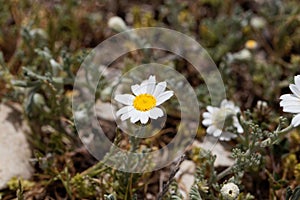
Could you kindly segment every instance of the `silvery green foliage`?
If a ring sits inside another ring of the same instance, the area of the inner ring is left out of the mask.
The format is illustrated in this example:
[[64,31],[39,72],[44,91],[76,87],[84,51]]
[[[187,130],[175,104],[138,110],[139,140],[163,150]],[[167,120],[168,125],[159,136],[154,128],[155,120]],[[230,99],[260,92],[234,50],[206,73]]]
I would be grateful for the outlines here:
[[105,195],[105,200],[116,200],[116,199],[113,194],[108,194],[110,195]]
[[190,200],[202,200],[200,193],[199,194],[198,187],[195,185],[193,185],[189,194]]

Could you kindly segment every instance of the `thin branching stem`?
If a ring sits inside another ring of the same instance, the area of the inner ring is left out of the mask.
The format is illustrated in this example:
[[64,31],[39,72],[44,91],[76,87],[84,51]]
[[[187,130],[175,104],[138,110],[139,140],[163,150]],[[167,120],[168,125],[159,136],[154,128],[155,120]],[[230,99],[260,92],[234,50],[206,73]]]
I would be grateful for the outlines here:
[[[223,178],[229,174],[232,173],[232,169],[237,165],[237,162],[235,162],[235,163],[224,170],[217,175],[217,181],[221,180]],[[291,125],[289,125],[289,126],[281,130],[276,130],[275,133],[278,134],[278,138],[282,137],[282,136],[291,131],[294,127]],[[266,139],[261,142],[256,142],[253,149],[252,147],[250,152],[250,149],[248,149],[244,155],[245,156],[247,156],[251,154],[254,149],[257,149],[254,147],[258,147],[261,145],[259,144],[265,143],[270,139],[268,138]]]

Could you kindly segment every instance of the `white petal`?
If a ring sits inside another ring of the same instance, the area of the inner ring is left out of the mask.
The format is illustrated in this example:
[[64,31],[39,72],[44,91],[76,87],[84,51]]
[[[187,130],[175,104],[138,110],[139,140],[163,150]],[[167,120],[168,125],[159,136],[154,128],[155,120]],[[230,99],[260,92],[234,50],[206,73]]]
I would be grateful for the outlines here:
[[207,106],[206,109],[211,113],[213,113],[214,112],[214,108],[211,106]]
[[141,84],[140,89],[141,94],[146,94],[147,92],[147,86],[143,85],[142,86]]
[[202,116],[204,117],[202,118],[212,118],[212,114],[208,112],[204,112]]
[[202,123],[204,126],[208,126],[212,124],[212,120],[210,119],[204,119],[202,122]]
[[300,106],[300,99],[296,99],[298,100],[283,100],[280,102],[280,106],[282,107],[289,106]]
[[174,93],[173,91],[167,91],[165,92],[160,94],[157,98],[156,106],[157,106],[163,103],[172,97]]
[[224,107],[227,103],[228,102],[227,99],[223,99],[220,105],[220,107]]
[[150,75],[148,79],[143,81],[142,84],[148,84],[150,82],[156,82],[156,77],[154,75]]
[[220,110],[220,108],[209,106],[208,105],[206,109],[211,113],[214,113]]
[[212,125],[208,127],[206,131],[207,131],[207,133],[211,135],[212,133],[213,135],[213,133],[217,128],[213,125]]
[[158,117],[162,117],[164,113],[163,113],[162,109],[155,107],[149,111],[149,117],[153,119],[157,119]]
[[232,101],[228,101],[226,105],[223,107],[233,110],[236,108],[233,102]]
[[236,138],[238,136],[234,134],[229,132],[223,132],[220,137],[219,139],[222,141],[229,141],[233,138]]
[[215,137],[219,137],[222,133],[222,130],[218,129],[216,129],[213,133],[214,138]]
[[131,117],[132,116],[128,113],[123,113],[125,114],[121,115],[120,119],[123,121],[127,120],[130,116]]
[[220,141],[230,141],[231,139],[227,137],[223,136],[222,137],[222,133],[221,136],[219,138]]
[[125,94],[119,95],[120,94],[116,95],[114,99],[119,102],[126,105],[132,105],[133,103],[133,101],[135,97],[133,95],[129,94]]
[[294,95],[288,94],[284,94],[286,95],[281,95],[280,98],[282,100],[299,100],[299,98],[298,98]]
[[143,87],[145,91],[145,93],[152,94],[153,94],[155,87],[156,83],[156,79],[155,76],[150,76],[149,79],[142,82],[141,87]]
[[135,123],[140,120],[140,115],[138,111],[134,109],[131,113],[132,113],[131,118],[130,119],[131,123]]
[[143,91],[140,85],[136,84],[137,85],[132,85],[131,88],[132,93],[137,96],[143,93],[141,92]]
[[153,94],[154,97],[158,97],[159,95],[160,94],[165,91],[166,87],[166,82],[159,82],[156,86],[154,91]]
[[147,89],[146,89],[148,94],[153,94],[156,86],[156,82],[152,82],[147,85]]
[[237,128],[237,132],[239,133],[243,133],[243,131],[244,131],[237,118],[238,117],[233,117],[233,125]]
[[234,108],[234,103],[231,101],[229,101],[225,99],[221,102],[221,106],[219,107],[224,108]]
[[291,124],[295,127],[300,125],[300,114],[297,114],[292,120]]
[[156,77],[153,75],[151,75],[148,80],[148,82],[155,82],[156,84]]
[[283,109],[284,112],[295,113],[300,113],[300,106],[296,105],[297,106],[284,106]]
[[134,110],[134,107],[132,106],[127,106],[123,107],[116,112],[116,116],[118,117],[123,114],[126,113],[130,112],[133,108]]
[[234,108],[235,114],[240,113],[241,112],[239,107],[235,106]]
[[121,115],[120,119],[123,121],[124,121],[133,116],[135,112],[134,108],[133,110],[130,111]]
[[296,85],[292,84],[291,83],[289,87],[290,89],[293,93],[294,95],[300,98],[300,92]]
[[294,81],[297,87],[300,88],[300,75],[298,75],[294,77]]
[[146,124],[147,123],[149,119],[148,112],[140,112],[139,116],[140,114],[140,120],[142,124]]

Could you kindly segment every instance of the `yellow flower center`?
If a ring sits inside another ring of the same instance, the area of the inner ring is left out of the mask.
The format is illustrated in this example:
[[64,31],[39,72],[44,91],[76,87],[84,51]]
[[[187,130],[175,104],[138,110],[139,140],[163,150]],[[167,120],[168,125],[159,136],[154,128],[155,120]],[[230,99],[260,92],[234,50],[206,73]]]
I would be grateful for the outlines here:
[[254,40],[248,40],[245,45],[247,47],[245,48],[251,49],[255,49],[257,46],[258,45],[256,41]]
[[140,111],[147,111],[153,108],[156,104],[156,100],[154,96],[149,94],[141,94],[137,96],[136,97],[133,102],[133,104],[134,108]]

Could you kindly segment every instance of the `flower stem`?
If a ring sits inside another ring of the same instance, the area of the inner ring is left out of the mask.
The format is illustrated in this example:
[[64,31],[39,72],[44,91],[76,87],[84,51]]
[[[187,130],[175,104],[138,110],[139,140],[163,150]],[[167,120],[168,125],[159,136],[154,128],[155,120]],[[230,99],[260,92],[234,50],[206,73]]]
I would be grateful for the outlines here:
[[[231,166],[230,166],[221,172],[217,175],[217,181],[218,181],[226,176],[232,172],[233,167],[237,165],[237,162],[236,162]],[[250,150],[248,149],[244,155],[245,156],[251,155],[250,154]]]
[[[232,172],[233,167],[237,165],[237,162],[236,162],[231,166],[230,166],[221,172],[217,175],[217,181],[218,181],[226,176]],[[277,130],[274,132],[278,134],[278,139],[285,135],[287,133],[291,131],[294,127],[291,125],[289,125],[289,126],[281,130]],[[251,152],[249,148],[244,155],[245,156],[247,156],[251,154],[254,149],[256,149],[255,147],[259,147],[261,143],[262,144],[268,142],[269,138],[266,139],[260,142],[256,142],[253,149],[252,147],[251,150],[252,150]]]
[[289,125],[289,126],[282,130],[277,132],[277,133],[279,137],[291,131],[294,127],[291,125]]

